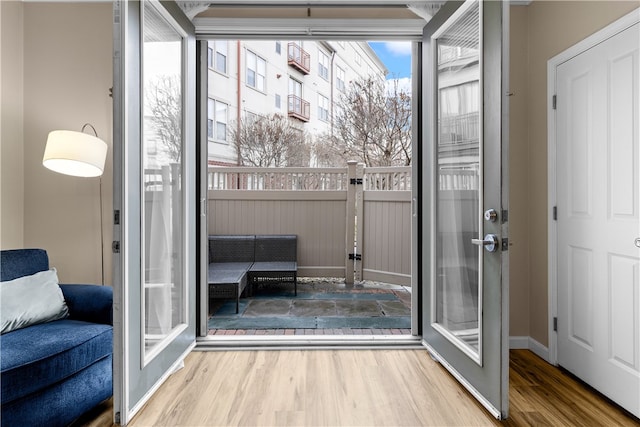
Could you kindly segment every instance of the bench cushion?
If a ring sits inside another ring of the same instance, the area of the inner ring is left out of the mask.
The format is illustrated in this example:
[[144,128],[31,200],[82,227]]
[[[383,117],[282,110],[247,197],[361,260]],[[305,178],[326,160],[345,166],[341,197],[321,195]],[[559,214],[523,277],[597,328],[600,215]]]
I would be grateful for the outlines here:
[[246,275],[248,269],[216,269],[216,264],[210,264],[208,272],[208,284],[215,284],[240,283]]
[[274,272],[278,271],[283,272],[297,272],[297,262],[292,262],[275,261],[271,262],[256,262],[251,266],[250,273],[267,272]]
[[113,331],[111,325],[96,324],[75,320],[63,319],[9,332],[0,337],[0,345],[2,349],[0,364],[2,403],[5,404],[63,380],[97,362],[111,355],[113,344]]

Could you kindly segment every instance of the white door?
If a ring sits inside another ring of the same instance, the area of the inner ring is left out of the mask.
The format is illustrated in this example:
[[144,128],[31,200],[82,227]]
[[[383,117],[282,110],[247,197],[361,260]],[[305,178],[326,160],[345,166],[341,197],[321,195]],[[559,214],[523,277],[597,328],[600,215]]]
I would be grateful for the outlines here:
[[421,261],[417,274],[424,288],[422,336],[429,351],[497,418],[506,418],[508,414],[508,279],[506,246],[508,178],[506,167],[508,94],[508,39],[504,29],[508,28],[508,2],[470,0],[463,4],[447,2],[425,27],[423,43],[424,144],[419,145],[421,162],[423,167]]
[[178,368],[195,343],[196,238],[195,233],[195,42],[193,26],[174,2],[132,1],[114,2],[114,210],[114,250],[114,417],[116,423],[125,425],[174,369]]
[[639,52],[640,30],[637,24],[561,64],[556,68],[557,96],[556,102],[557,192],[557,302],[558,363],[635,415],[640,416],[640,251],[634,240],[640,236],[640,201],[639,90]]

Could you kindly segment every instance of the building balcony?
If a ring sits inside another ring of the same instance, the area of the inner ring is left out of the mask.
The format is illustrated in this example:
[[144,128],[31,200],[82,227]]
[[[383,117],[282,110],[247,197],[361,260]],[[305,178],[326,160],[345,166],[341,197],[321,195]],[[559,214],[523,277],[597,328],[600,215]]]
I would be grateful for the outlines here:
[[288,116],[295,118],[304,122],[308,122],[310,119],[310,103],[295,95],[288,95]]
[[288,65],[289,65],[305,74],[310,74],[310,54],[303,49],[296,43],[290,42],[288,45]]

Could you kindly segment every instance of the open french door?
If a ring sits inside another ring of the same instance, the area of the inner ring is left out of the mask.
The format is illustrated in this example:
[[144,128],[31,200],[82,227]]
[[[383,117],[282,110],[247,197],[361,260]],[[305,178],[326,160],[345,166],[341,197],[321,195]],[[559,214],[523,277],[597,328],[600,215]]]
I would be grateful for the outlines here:
[[196,281],[195,184],[195,41],[193,26],[174,2],[142,1],[114,1],[114,269],[114,422],[125,425],[167,377],[180,366],[185,356],[195,345],[195,285]]
[[497,418],[506,418],[508,413],[508,312],[507,205],[508,68],[508,2],[471,0],[446,3],[425,27],[423,39],[423,130],[424,144],[422,148],[423,180],[421,275],[424,284],[422,327],[424,342],[433,357],[441,363]]

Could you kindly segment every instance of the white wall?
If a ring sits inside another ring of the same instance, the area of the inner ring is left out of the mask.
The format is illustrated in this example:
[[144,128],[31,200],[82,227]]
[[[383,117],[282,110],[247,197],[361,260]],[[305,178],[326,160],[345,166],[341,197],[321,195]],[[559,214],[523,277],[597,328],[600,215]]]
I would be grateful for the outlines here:
[[22,144],[24,151],[24,247],[42,247],[48,251],[51,265],[57,268],[61,283],[101,283],[100,250],[100,219],[99,180],[95,178],[79,178],[57,174],[42,167],[42,158],[48,132],[55,129],[81,130],[84,123],[89,122],[95,127],[100,138],[106,141],[109,148],[103,180],[106,284],[111,284],[111,252],[112,228],[110,224],[112,205],[112,104],[108,91],[112,86],[112,3],[32,3],[24,3],[24,127]]

